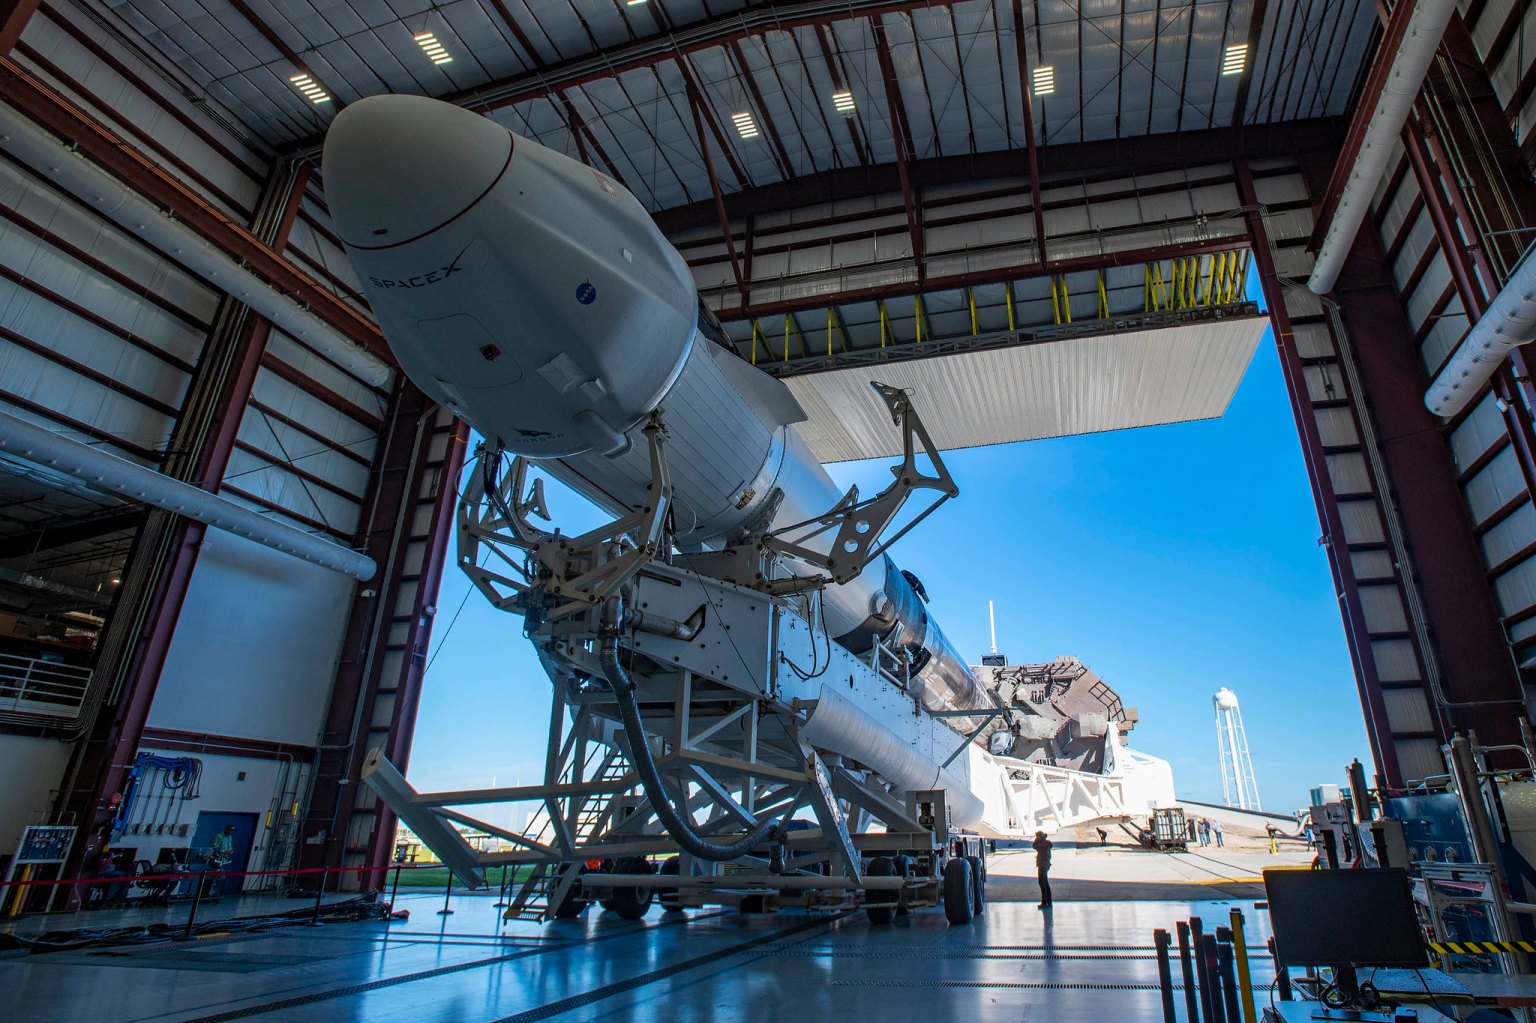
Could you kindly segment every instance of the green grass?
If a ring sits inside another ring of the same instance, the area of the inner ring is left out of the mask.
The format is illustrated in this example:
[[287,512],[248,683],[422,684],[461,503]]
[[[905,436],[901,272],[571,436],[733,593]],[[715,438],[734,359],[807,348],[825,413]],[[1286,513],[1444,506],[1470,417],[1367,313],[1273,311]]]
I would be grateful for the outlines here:
[[[400,889],[433,889],[442,890],[447,884],[451,872],[445,867],[400,870]],[[510,877],[514,883],[524,880],[533,869],[529,864],[514,867],[504,866],[487,868],[486,873],[487,884],[491,890],[499,890],[504,877]],[[385,878],[386,890],[395,884],[395,873],[392,868]],[[455,879],[454,886],[457,891],[462,888],[462,883]]]

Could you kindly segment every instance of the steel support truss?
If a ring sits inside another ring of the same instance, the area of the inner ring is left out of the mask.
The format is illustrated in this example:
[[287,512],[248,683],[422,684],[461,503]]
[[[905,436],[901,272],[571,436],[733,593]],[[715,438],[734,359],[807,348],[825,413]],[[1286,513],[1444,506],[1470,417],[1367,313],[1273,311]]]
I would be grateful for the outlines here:
[[[484,886],[489,866],[524,865],[507,909],[510,916],[549,918],[615,889],[638,889],[653,867],[645,857],[678,853],[674,873],[643,885],[675,889],[686,903],[764,896],[812,906],[843,905],[864,887],[897,889],[903,906],[937,901],[936,868],[952,848],[944,790],[901,791],[865,765],[801,740],[798,728],[814,710],[826,677],[902,706],[899,722],[924,747],[949,753],[959,737],[906,690],[906,668],[843,651],[815,624],[822,585],[853,578],[912,525],[892,527],[906,500],[918,489],[939,493],[919,518],[958,491],[905,392],[875,385],[904,439],[905,456],[889,488],[863,501],[854,489],[820,517],[776,530],[762,525],[744,557],[696,556],[709,572],[671,565],[667,513],[672,497],[664,425],[654,416],[644,429],[652,469],[648,497],[639,509],[577,537],[534,525],[545,514],[542,490],[521,458],[503,475],[501,452],[482,450],[459,509],[460,565],[496,607],[520,614],[553,686],[544,777],[536,786],[419,794],[377,750],[366,761],[362,777],[466,885]],[[767,822],[780,822],[761,845],[725,863],[689,854],[662,826],[665,813],[681,819],[707,842],[740,840]],[[638,736],[622,723],[619,692],[602,668],[599,646],[614,641],[643,719]],[[538,807],[527,829],[517,830],[494,824],[479,807],[521,803]],[[914,876],[864,877],[871,851],[910,858]],[[655,763],[663,792],[647,786],[637,756]],[[499,852],[477,851],[465,832],[501,840]],[[789,665],[818,663],[817,672],[791,671]],[[834,539],[826,550],[814,540],[823,533]]]

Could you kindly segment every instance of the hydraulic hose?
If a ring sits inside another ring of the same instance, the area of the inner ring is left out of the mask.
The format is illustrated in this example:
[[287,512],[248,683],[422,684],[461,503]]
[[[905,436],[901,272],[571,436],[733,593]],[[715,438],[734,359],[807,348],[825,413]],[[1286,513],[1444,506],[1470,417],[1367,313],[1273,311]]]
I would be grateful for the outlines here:
[[782,821],[763,820],[741,838],[728,843],[716,843],[701,836],[684,814],[678,811],[667,792],[645,736],[634,684],[620,662],[618,636],[624,618],[621,597],[614,596],[605,601],[600,648],[601,667],[615,696],[619,714],[629,742],[633,765],[655,813],[668,834],[683,850],[700,859],[715,862],[734,860],[745,855],[782,831]]

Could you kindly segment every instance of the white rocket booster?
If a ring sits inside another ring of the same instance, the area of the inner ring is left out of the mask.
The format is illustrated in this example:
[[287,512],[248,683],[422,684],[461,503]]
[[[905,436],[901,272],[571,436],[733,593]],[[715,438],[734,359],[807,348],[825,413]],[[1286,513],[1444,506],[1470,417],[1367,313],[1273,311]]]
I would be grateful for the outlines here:
[[[338,115],[325,141],[323,174],[330,211],[389,344],[406,374],[429,396],[458,413],[491,442],[536,461],[544,469],[614,514],[636,508],[650,483],[648,457],[638,432],[653,410],[663,409],[679,544],[715,549],[767,510],[780,490],[775,527],[804,521],[829,511],[842,495],[793,426],[805,416],[789,389],[700,333],[700,300],[687,266],[634,196],[610,178],[461,107],[419,97],[381,96],[358,101]],[[854,652],[867,650],[875,638],[907,648],[926,704],[935,710],[991,708],[992,704],[925,608],[908,578],[888,559],[848,583],[826,587],[823,606],[828,633]]]

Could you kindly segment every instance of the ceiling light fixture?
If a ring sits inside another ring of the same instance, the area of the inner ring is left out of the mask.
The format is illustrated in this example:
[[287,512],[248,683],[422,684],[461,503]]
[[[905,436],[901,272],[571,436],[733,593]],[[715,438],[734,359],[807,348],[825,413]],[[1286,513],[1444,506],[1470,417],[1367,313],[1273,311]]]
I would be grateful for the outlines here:
[[1240,43],[1226,47],[1222,64],[1221,75],[1226,76],[1241,74],[1246,68],[1246,60],[1249,46],[1245,43]]
[[626,6],[636,6],[644,4],[648,1],[646,0],[626,0]]
[[1032,94],[1038,97],[1052,94],[1054,90],[1054,66],[1041,66],[1035,68],[1032,73]]
[[452,62],[452,58],[433,33],[429,32],[414,35],[414,39],[433,63],[439,65]]
[[328,102],[332,99],[307,73],[299,73],[291,76],[289,80],[299,92],[316,105]]
[[741,138],[748,139],[759,137],[760,131],[751,112],[738,112],[732,114],[732,119]]
[[855,102],[850,91],[845,90],[833,93],[832,98],[835,109],[846,117],[851,117],[855,111]]

